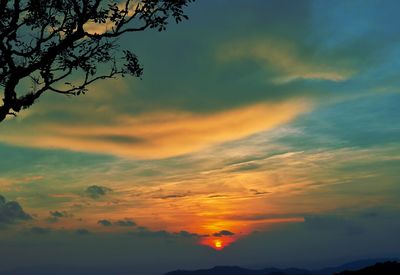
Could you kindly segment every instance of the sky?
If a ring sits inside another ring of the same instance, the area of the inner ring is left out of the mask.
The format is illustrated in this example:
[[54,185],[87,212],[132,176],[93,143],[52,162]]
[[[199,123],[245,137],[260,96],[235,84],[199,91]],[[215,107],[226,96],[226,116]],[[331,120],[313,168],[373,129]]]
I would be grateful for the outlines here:
[[190,19],[180,24],[170,24],[166,32],[148,31],[126,36],[120,40],[121,46],[135,51],[144,67],[143,79],[127,78],[102,81],[92,85],[86,95],[75,97],[46,94],[31,108],[0,124],[0,274],[6,270],[47,271],[53,274],[79,274],[85,272],[101,274],[159,274],[176,269],[208,268],[217,265],[268,266],[317,268],[364,258],[385,257],[400,257],[400,171],[400,59],[399,2],[364,0],[339,1],[237,0],[198,0],[185,10]]

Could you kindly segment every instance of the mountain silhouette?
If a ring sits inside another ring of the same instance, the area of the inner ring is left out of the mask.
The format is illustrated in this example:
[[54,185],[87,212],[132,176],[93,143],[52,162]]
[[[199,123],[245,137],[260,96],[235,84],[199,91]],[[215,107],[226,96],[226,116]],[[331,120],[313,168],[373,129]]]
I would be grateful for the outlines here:
[[257,270],[248,269],[234,266],[217,266],[211,269],[207,269],[192,271],[188,271],[180,270],[169,272],[164,275],[314,275],[314,273],[304,269],[300,269],[292,268],[288,269],[268,268]]
[[217,266],[210,269],[204,269],[191,271],[185,270],[177,270],[166,273],[165,275],[333,275],[331,274],[338,275],[400,275],[400,263],[391,259],[379,260],[368,259],[368,260],[357,261],[349,263],[336,267],[332,267],[316,270],[297,269],[297,268],[280,269],[276,268],[252,269],[244,268],[236,266]]
[[375,265],[377,263],[382,263],[392,261],[399,261],[400,259],[396,258],[375,258],[371,259],[365,259],[354,261],[349,262],[339,266],[323,268],[324,269],[319,269],[317,273],[319,275],[330,275],[344,271],[354,271],[362,269],[366,267]]
[[400,264],[399,262],[391,261],[387,261],[389,262],[379,263],[374,264],[376,265],[366,267],[362,269],[354,271],[344,271],[339,273],[335,273],[335,275],[399,275],[400,273]]

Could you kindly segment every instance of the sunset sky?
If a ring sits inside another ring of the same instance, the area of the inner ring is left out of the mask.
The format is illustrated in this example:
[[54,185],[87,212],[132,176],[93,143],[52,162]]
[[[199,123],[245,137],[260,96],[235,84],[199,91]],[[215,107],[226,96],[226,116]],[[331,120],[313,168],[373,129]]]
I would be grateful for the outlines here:
[[[166,32],[148,31],[126,36],[120,41],[122,47],[131,49],[137,54],[145,70],[142,79],[128,77],[98,82],[92,86],[87,94],[79,97],[66,97],[56,94],[46,94],[31,108],[0,124],[0,272],[16,268],[45,270],[59,267],[102,272],[117,270],[122,274],[158,274],[180,268],[206,268],[217,265],[322,267],[364,258],[400,256],[400,28],[399,1],[350,0],[330,1],[198,0],[186,10],[189,20],[177,25],[171,23]],[[5,215],[5,207],[14,207],[13,215]]]

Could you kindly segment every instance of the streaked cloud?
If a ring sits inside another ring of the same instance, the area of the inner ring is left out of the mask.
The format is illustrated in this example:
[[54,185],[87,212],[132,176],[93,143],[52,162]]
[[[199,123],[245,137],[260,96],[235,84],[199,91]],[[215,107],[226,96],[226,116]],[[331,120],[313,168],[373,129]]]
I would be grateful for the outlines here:
[[273,39],[259,39],[241,41],[233,41],[222,46],[217,52],[217,59],[222,62],[231,62],[237,60],[252,60],[262,65],[267,68],[271,68],[276,71],[271,78],[273,83],[281,84],[300,79],[309,79],[335,81],[342,81],[347,79],[356,72],[338,60],[325,60],[322,58],[315,58],[310,54],[302,53],[296,44],[289,41]]
[[12,130],[2,133],[0,141],[21,146],[64,149],[75,151],[148,159],[156,159],[176,156],[194,152],[212,145],[243,138],[259,132],[268,130],[288,122],[305,112],[310,111],[311,103],[305,100],[293,100],[273,103],[259,103],[216,113],[200,114],[178,111],[148,113],[136,116],[128,115],[119,115],[114,122],[105,124],[94,123],[89,125],[81,124],[62,124],[44,123],[37,126],[41,129],[31,136],[28,141],[25,136],[19,134],[21,130],[28,131],[19,125]]

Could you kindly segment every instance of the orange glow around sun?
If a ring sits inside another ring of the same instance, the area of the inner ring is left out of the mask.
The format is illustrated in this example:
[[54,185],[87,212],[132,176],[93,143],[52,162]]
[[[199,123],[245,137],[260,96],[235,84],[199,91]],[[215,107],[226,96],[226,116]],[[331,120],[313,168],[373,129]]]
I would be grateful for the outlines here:
[[219,251],[222,250],[229,245],[235,241],[236,239],[232,237],[228,236],[225,236],[221,237],[217,237],[219,238],[211,237],[205,237],[201,239],[200,244],[208,246],[214,249]]

